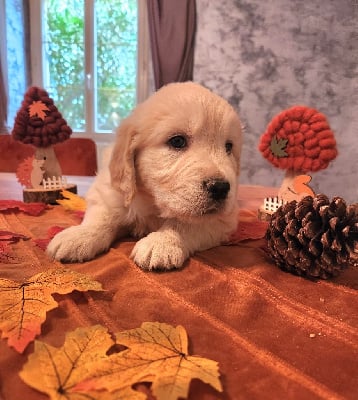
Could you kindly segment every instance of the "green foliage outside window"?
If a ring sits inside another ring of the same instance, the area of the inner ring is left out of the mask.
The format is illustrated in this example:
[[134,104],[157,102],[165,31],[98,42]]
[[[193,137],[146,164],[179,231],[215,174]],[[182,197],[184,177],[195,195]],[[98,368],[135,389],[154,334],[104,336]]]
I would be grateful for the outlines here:
[[[95,86],[93,101],[96,112],[96,129],[111,131],[134,107],[136,100],[137,23],[137,0],[95,0],[95,35],[94,58],[95,74],[94,78]],[[47,0],[45,9],[46,21],[46,51],[49,91],[63,115],[74,130],[86,130],[85,77],[85,11],[86,1],[70,0]]]

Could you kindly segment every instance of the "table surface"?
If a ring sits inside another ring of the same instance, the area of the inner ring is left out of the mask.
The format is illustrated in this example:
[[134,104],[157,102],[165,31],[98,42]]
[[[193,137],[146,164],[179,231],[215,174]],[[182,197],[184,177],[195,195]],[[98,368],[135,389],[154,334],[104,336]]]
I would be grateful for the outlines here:
[[[80,223],[79,215],[60,206],[51,206],[38,216],[27,215],[22,212],[0,212],[0,231],[19,233],[29,238],[9,245],[9,257],[0,257],[0,278],[22,283],[41,272],[65,267],[95,279],[102,284],[105,292],[76,292],[54,296],[59,305],[47,313],[36,340],[60,348],[64,342],[66,334],[80,327],[88,327],[99,324],[107,328],[111,334],[140,327],[143,322],[155,321],[185,328],[189,338],[189,353],[218,362],[223,388],[222,394],[199,380],[194,380],[190,386],[188,400],[260,400],[283,399],[291,400],[358,399],[357,373],[358,369],[358,269],[345,270],[340,277],[329,281],[311,281],[282,271],[275,266],[264,251],[265,239],[245,240],[232,246],[222,246],[198,253],[189,259],[181,270],[164,273],[144,272],[133,263],[130,257],[135,241],[129,237],[113,243],[110,251],[88,262],[63,265],[48,258],[35,240],[46,239],[54,226],[64,228]],[[20,372],[34,351],[34,343],[30,343],[22,354],[14,350],[4,336],[0,341],[0,400],[47,400],[47,396],[27,386],[19,377]],[[275,195],[275,189],[244,185],[239,190],[239,205],[245,206],[240,215],[241,222],[257,225],[257,208],[264,197]],[[13,174],[0,174],[0,199],[22,199],[22,191]],[[78,185],[82,196],[94,178],[74,177],[72,182]],[[51,372],[48,366],[35,373],[46,381]],[[4,311],[4,304],[0,303],[0,328]],[[146,391],[146,386],[141,385],[139,390]],[[19,286],[25,290],[30,284]]]
[[[4,199],[23,200],[23,194],[22,196],[23,187],[17,180],[15,173],[8,173],[0,172],[0,199]],[[95,176],[67,176],[67,182],[72,183],[77,185],[78,194],[83,197],[94,180]]]
[[[239,206],[249,209],[258,209],[262,204],[264,197],[272,197],[277,195],[277,188],[251,185],[243,185],[239,188],[238,195]],[[0,199],[4,199],[23,200],[23,193],[22,195],[23,188],[17,180],[15,173],[0,173]],[[77,185],[78,196],[84,196],[96,177],[93,176],[67,176],[67,183],[72,183]]]

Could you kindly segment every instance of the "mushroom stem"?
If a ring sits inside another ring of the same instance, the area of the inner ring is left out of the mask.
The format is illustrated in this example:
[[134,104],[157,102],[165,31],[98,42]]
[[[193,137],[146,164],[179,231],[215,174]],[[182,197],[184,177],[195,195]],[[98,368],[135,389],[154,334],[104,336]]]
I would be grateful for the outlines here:
[[291,201],[297,199],[297,194],[294,189],[294,179],[300,174],[292,170],[287,170],[279,190],[278,193],[279,198],[281,198],[285,201]]
[[315,196],[314,192],[308,184],[311,180],[311,176],[305,174],[299,171],[287,170],[281,186],[278,193],[279,198],[283,199],[286,203],[294,200],[299,201],[306,196]]
[[50,147],[41,148],[37,148],[35,152],[35,158],[38,160],[44,160],[43,168],[44,172],[44,178],[47,179],[47,178],[60,177],[62,174],[61,168],[56,156],[54,149],[52,146],[48,146]]

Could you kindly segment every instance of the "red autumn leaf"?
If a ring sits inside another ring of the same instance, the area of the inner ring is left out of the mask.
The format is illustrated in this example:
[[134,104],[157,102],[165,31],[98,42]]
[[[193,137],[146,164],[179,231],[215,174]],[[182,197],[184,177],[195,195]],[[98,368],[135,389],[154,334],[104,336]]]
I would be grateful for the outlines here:
[[0,212],[9,211],[21,211],[25,213],[33,216],[37,216],[41,214],[48,206],[46,204],[42,203],[25,203],[21,201],[15,200],[0,200]]
[[264,237],[267,230],[268,224],[267,222],[259,221],[250,221],[252,222],[244,221],[240,221],[237,227],[237,229],[230,237],[228,244],[233,245],[245,240],[249,240],[249,239],[253,240],[260,239]]
[[34,239],[35,244],[40,248],[45,251],[49,243],[56,234],[60,232],[65,228],[57,226],[53,226],[49,228],[47,232],[47,238]]
[[51,239],[57,234],[63,230],[65,228],[57,226],[53,226],[49,228],[47,232],[48,237]]
[[3,258],[5,259],[10,256],[9,251],[9,242],[7,241],[0,241],[0,262]]
[[1,229],[0,234],[0,241],[4,241],[12,243],[16,243],[17,242],[21,239],[27,240],[29,238],[24,235],[15,233],[8,231],[2,231]]
[[35,239],[33,240],[38,247],[42,250],[44,251],[46,250],[48,245],[51,240],[50,238],[47,238],[43,239]]
[[0,262],[3,262],[8,263],[11,259],[14,260],[14,259],[11,254],[11,249],[10,245],[17,242],[22,239],[24,240],[28,240],[29,238],[24,235],[15,233],[9,231],[5,231],[1,230],[0,233]]

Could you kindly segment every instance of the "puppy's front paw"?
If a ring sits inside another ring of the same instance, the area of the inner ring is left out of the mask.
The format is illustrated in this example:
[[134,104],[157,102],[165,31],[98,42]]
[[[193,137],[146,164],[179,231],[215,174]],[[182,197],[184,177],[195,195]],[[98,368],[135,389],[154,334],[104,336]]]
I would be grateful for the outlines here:
[[165,233],[161,232],[152,232],[147,236],[138,241],[133,249],[131,256],[136,264],[144,270],[163,269],[167,270],[175,268],[180,268],[188,257],[189,253],[180,242],[180,241]]
[[110,243],[106,240],[105,235],[99,235],[99,232],[97,228],[88,226],[78,225],[66,229],[59,233],[52,239],[47,248],[47,253],[50,257],[59,261],[80,262],[92,259],[98,254],[108,250]]

